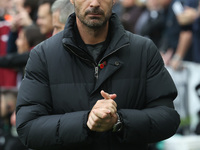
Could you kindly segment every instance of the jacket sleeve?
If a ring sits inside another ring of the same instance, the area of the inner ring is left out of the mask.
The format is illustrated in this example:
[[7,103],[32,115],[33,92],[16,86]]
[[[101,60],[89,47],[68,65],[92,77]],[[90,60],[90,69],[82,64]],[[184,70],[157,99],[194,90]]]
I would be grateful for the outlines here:
[[24,67],[26,64],[29,57],[29,52],[26,52],[22,54],[14,53],[8,54],[2,57],[0,57],[0,67],[7,68],[13,68]]
[[26,66],[25,78],[24,78],[20,87],[17,100],[16,113],[16,120],[17,130],[19,137],[23,144],[30,148],[37,149],[59,149],[59,147],[68,145],[76,143],[79,145],[84,142],[84,141],[87,136],[87,131],[86,124],[88,111],[84,111],[53,115],[51,97],[48,78],[47,65],[45,59],[45,54],[37,50],[40,48],[31,50],[30,57]]
[[135,110],[137,109],[119,109],[119,113],[120,113],[123,119],[124,124],[124,128],[123,133],[121,137],[121,142],[130,143],[142,143],[142,142],[146,143],[157,142],[168,138],[175,134],[180,123],[180,116],[174,108],[173,101],[177,95],[177,91],[173,81],[171,77],[165,67],[162,59],[154,44],[150,42],[149,47],[147,54],[147,65],[146,69],[147,69],[146,81],[145,92],[146,90],[145,97],[146,105],[141,109]]

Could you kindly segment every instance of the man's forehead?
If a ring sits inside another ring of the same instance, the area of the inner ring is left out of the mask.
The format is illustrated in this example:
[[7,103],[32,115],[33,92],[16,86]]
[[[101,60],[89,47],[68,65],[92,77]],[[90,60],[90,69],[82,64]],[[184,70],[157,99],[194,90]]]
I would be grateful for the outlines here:
[[40,5],[39,9],[38,10],[38,14],[51,14],[50,5],[47,3]]
[[46,11],[52,12],[50,10],[50,4],[48,3],[43,3],[45,4],[41,4],[39,7],[39,9],[43,9],[41,10]]

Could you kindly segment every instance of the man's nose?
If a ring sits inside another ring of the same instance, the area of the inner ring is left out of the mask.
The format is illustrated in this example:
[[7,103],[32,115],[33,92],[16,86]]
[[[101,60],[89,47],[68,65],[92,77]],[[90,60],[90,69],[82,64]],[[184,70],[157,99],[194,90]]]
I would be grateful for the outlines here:
[[100,0],[91,0],[90,7],[99,7],[100,5]]

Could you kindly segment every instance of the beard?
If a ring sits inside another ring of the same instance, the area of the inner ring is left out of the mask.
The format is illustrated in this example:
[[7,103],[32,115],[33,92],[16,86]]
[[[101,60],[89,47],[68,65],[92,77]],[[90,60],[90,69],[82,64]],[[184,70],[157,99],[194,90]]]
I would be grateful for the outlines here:
[[[80,13],[80,12],[79,8],[75,8],[76,11],[75,12],[77,17],[78,17],[82,24],[83,24],[88,27],[92,29],[97,29],[102,27],[106,25],[112,13],[112,11],[111,11],[107,14],[103,13],[105,12],[99,8],[92,8],[86,11],[84,14]],[[88,14],[94,14],[101,15],[101,17],[94,17],[96,16],[92,17],[86,18]]]

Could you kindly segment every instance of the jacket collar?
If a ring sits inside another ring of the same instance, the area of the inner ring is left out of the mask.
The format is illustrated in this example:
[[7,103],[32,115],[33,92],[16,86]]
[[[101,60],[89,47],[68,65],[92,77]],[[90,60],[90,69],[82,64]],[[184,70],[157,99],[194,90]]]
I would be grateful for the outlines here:
[[[104,55],[99,63],[100,63],[109,56],[119,50],[123,47],[129,44],[129,40],[127,35],[116,14],[112,14],[109,24],[111,26],[109,29],[110,38],[110,42],[104,54]],[[74,27],[76,23],[76,18],[75,14],[72,14],[68,19],[68,20],[65,27],[63,37],[63,43],[67,50],[80,58],[86,62],[89,62],[89,64],[93,63],[93,66],[95,66],[95,71],[98,65],[93,62],[92,62],[89,55],[79,46],[77,46],[77,38],[74,30],[77,28],[74,28]],[[91,94],[95,93],[101,86],[106,79],[107,79],[118,70],[120,69],[123,63],[116,55],[113,55],[112,58],[107,63],[106,67],[99,72],[99,78],[96,83],[92,93]]]
[[[113,13],[109,21],[109,25],[113,27],[108,29],[112,30],[110,31],[109,31],[111,36],[110,43],[104,55],[104,58],[107,54],[108,55],[114,51],[117,50],[124,45],[128,43],[129,43],[127,35],[125,34],[126,32],[123,27],[118,17],[115,13]],[[76,55],[80,55],[83,57],[90,57],[85,55],[83,50],[84,48],[84,44],[80,44],[80,41],[77,42],[77,38],[78,39],[75,35],[77,35],[75,30],[77,30],[78,29],[74,28],[76,25],[76,17],[75,13],[74,13],[70,15],[66,23],[63,36],[63,44],[64,44],[70,47],[74,47],[77,49],[72,48],[70,49],[74,51],[72,52],[78,54]],[[79,45],[79,49],[78,47],[77,45]]]

